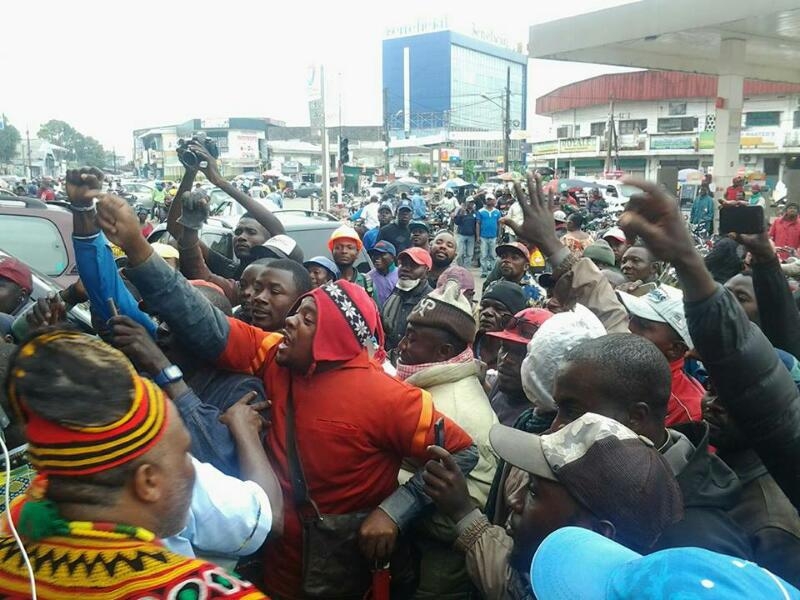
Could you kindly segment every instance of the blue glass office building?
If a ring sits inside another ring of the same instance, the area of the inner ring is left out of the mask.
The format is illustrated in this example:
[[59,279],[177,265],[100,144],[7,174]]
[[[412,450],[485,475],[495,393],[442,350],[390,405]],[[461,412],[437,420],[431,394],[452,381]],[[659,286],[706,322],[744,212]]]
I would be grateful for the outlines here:
[[[462,148],[462,158],[466,160],[487,160],[502,153],[502,141],[478,135],[471,139],[462,135],[453,136],[452,132],[501,132],[502,128],[507,71],[510,66],[510,117],[512,129],[526,129],[527,55],[523,54],[449,30],[445,30],[383,40],[383,79],[385,116],[391,138],[420,137],[448,132],[453,139],[462,138],[452,145]],[[511,161],[519,160],[518,156],[511,156]]]

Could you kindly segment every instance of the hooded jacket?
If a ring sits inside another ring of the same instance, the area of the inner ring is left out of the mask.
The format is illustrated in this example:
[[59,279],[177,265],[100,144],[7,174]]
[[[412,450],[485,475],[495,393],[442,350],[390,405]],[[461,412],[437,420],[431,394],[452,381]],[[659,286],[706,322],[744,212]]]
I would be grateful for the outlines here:
[[677,425],[668,431],[669,436],[668,449],[661,451],[675,474],[684,499],[684,518],[666,529],[657,542],[654,550],[679,547],[697,547],[732,556],[752,560],[752,549],[745,533],[727,513],[737,505],[741,497],[742,487],[737,475],[718,457],[708,451],[709,428],[707,423],[701,421]]

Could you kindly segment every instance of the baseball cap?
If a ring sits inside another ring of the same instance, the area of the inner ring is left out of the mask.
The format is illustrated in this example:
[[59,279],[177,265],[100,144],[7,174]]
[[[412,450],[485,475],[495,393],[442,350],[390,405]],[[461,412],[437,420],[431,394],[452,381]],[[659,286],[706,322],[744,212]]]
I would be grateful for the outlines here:
[[375,243],[375,245],[367,252],[371,255],[374,253],[390,253],[393,257],[397,256],[397,252],[395,247],[392,243],[382,240]]
[[156,242],[151,244],[154,252],[164,259],[179,259],[180,255],[179,251],[174,247],[168,244]]
[[307,268],[312,265],[317,265],[323,267],[332,274],[335,279],[339,279],[341,275],[339,269],[336,265],[330,258],[323,256],[316,256],[304,262],[303,261],[303,266]]
[[562,222],[560,223],[566,222],[566,216],[565,212],[561,210],[558,210],[553,212],[553,217],[556,222]]
[[520,253],[526,260],[530,261],[530,252],[527,247],[523,244],[519,242],[509,242],[497,246],[495,252],[498,257],[500,256],[503,249],[512,249]]
[[426,230],[430,235],[431,231],[427,223],[420,221],[412,221],[408,226],[409,230],[422,229]]
[[489,434],[490,442],[498,456],[510,464],[538,477],[560,483],[574,499],[600,519],[612,522],[620,539],[643,548],[650,547],[666,527],[683,517],[683,500],[676,480],[667,462],[655,449],[649,439],[640,436],[615,420],[592,413],[585,414],[556,432],[544,435],[536,435],[498,424],[492,427]]
[[629,313],[641,318],[669,325],[683,340],[689,348],[694,348],[690,335],[684,311],[682,294],[677,290],[671,294],[667,293],[663,288],[656,288],[640,298],[624,292],[617,292],[620,299]]
[[627,239],[625,234],[621,228],[617,227],[612,227],[607,231],[603,234],[602,239],[610,238],[617,241],[622,243],[626,243]]
[[552,533],[545,538],[534,555],[530,573],[531,584],[535,595],[539,600],[559,600],[566,598],[585,600],[666,600],[672,598],[696,599],[705,598],[771,598],[790,600],[800,600],[800,591],[772,573],[754,563],[701,548],[690,547],[666,549],[643,556],[610,539],[590,530],[577,527],[564,527]]
[[402,200],[398,205],[397,210],[398,212],[403,209],[412,210],[412,206],[410,201],[406,200]]
[[289,236],[284,234],[280,234],[270,238],[260,246],[251,248],[250,255],[253,260],[264,258],[290,259],[298,262],[302,262],[304,257],[303,251],[297,244],[295,240]]
[[0,256],[0,277],[8,280],[16,284],[24,291],[29,294],[33,291],[33,285],[32,274],[29,267],[15,258],[8,256]]
[[538,308],[528,308],[519,312],[510,319],[502,331],[494,332],[487,332],[487,335],[509,341],[526,344],[531,340],[536,332],[542,324],[554,315],[549,310]]
[[389,210],[390,213],[394,214],[394,210],[391,204],[392,203],[386,202],[382,202],[379,207],[379,211],[382,210]]
[[408,255],[415,264],[419,265],[423,265],[430,269],[432,268],[432,260],[429,252],[424,249],[416,247],[412,247],[401,252],[398,256]]
[[492,199],[496,199],[495,195],[493,193],[489,192],[487,194],[486,192],[485,199],[487,200]]

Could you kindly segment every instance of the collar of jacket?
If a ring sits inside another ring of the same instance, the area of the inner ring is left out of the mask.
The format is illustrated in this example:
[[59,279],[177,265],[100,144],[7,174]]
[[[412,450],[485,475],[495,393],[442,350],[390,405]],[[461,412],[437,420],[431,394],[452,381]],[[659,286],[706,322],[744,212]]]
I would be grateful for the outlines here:
[[405,382],[411,385],[424,389],[439,385],[453,383],[471,377],[477,377],[479,373],[477,362],[473,360],[465,363],[443,363],[434,365],[410,376]]
[[684,499],[684,506],[714,507],[729,511],[738,502],[742,489],[741,482],[732,469],[715,454],[710,454],[708,450],[709,428],[707,423],[700,421],[675,425],[667,430],[674,443],[663,455],[672,468],[681,489]]

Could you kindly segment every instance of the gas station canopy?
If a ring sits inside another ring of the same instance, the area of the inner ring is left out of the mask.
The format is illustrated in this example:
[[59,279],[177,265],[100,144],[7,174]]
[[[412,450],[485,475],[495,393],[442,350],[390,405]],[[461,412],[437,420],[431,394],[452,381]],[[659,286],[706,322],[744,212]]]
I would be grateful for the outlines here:
[[536,25],[530,27],[529,51],[531,58],[584,62],[643,68],[693,72],[720,75],[722,41],[726,39],[743,40],[746,45],[745,60],[736,73],[747,78],[796,83],[800,83],[800,5],[797,0],[761,0],[757,2],[740,0],[643,0],[634,3]]

